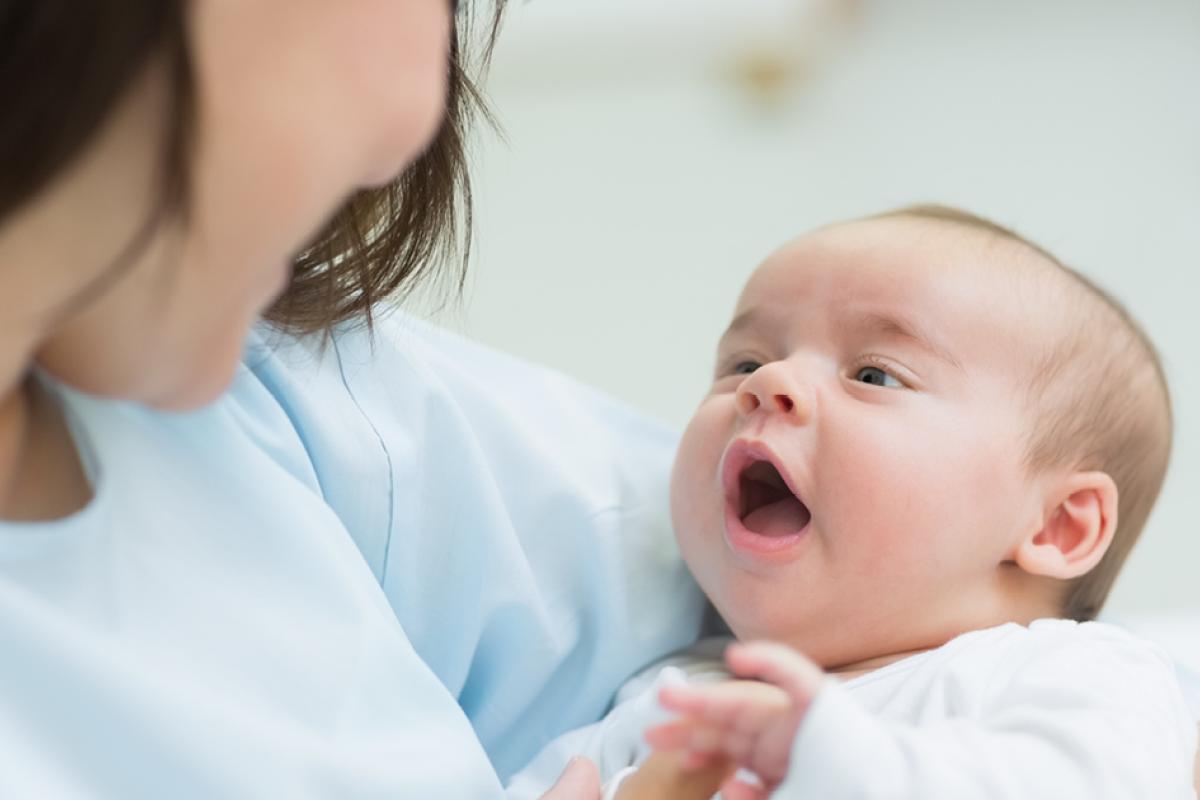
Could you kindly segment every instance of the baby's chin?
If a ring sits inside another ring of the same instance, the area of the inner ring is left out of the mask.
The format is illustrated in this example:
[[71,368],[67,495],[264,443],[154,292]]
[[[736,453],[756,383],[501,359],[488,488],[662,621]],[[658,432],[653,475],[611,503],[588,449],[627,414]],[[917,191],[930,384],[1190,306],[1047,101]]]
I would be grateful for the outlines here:
[[914,649],[922,637],[909,641],[897,636],[898,630],[887,631],[868,605],[858,608],[844,606],[829,607],[798,597],[789,598],[773,587],[759,587],[759,591],[727,586],[717,596],[702,585],[731,634],[740,641],[768,640],[788,645],[825,669],[830,670],[886,656],[907,649]]

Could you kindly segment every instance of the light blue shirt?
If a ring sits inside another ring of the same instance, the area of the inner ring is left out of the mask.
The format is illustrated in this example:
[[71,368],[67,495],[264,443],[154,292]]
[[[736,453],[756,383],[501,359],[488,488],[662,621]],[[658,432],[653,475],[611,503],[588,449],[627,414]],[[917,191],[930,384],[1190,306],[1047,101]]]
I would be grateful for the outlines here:
[[620,683],[640,667],[697,638],[704,603],[673,548],[666,512],[666,481],[674,440],[672,433],[574,382],[397,315],[380,323],[373,339],[364,331],[342,331],[328,345],[257,333],[231,391],[203,411],[178,416],[85,397],[56,386],[93,484],[95,498],[79,513],[53,523],[0,523],[0,797],[225,798],[468,798],[501,796],[501,783],[557,734],[600,717]]

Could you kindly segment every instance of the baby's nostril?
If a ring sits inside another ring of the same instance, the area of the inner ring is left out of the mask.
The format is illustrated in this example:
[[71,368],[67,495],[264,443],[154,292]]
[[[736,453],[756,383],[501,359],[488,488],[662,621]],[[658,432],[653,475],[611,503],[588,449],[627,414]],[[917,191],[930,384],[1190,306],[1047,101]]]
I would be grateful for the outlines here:
[[778,394],[775,397],[775,402],[780,411],[787,413],[791,412],[794,407],[794,402],[788,395]]

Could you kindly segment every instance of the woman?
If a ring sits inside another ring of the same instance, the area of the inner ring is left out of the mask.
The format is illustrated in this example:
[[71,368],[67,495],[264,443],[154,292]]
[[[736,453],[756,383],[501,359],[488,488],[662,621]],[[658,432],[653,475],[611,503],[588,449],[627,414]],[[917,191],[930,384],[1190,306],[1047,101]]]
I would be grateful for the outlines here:
[[[179,0],[26,0],[0,11],[0,395],[0,795],[63,797],[487,797],[550,737],[599,716],[618,683],[638,666],[696,637],[701,606],[656,517],[672,437],[568,381],[397,317],[364,327],[381,300],[405,292],[454,236],[467,88],[458,62],[452,11],[446,0]],[[594,797],[595,774],[571,768],[548,797]]]

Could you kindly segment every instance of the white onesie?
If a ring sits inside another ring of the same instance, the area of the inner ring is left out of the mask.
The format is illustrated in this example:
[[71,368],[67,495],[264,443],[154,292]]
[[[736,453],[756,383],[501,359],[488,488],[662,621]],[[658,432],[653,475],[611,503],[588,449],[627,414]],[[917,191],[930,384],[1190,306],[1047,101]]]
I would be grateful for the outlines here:
[[[1026,627],[1013,623],[965,634],[936,649],[906,658],[850,681],[828,680],[812,705],[793,744],[788,777],[772,797],[793,800],[812,798],[955,800],[987,799],[1106,800],[1195,800],[1191,771],[1197,744],[1196,722],[1183,696],[1172,663],[1160,649],[1111,624],[1043,618]],[[667,717],[655,700],[659,686],[674,681],[708,681],[728,678],[720,657],[729,639],[710,639],[641,673],[623,687],[612,710],[602,721],[558,737],[508,784],[509,798],[536,798],[551,785],[572,756],[584,755],[597,761],[609,798],[624,775],[650,753],[642,735],[646,727]]]

